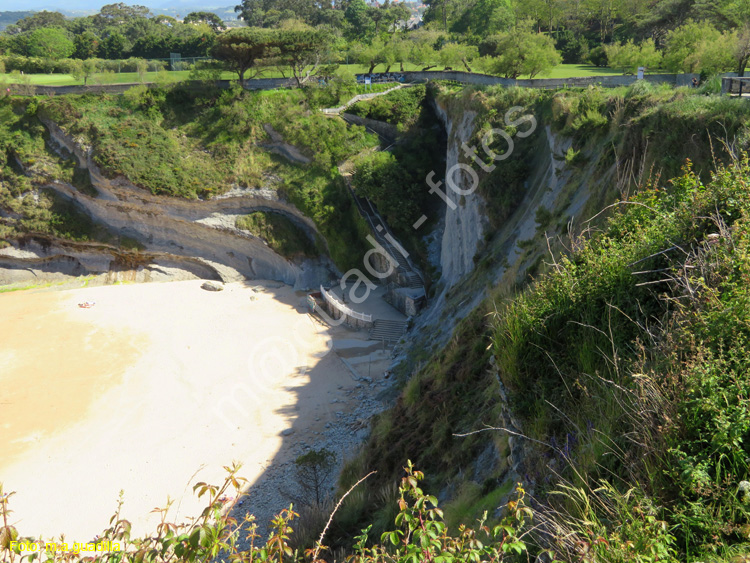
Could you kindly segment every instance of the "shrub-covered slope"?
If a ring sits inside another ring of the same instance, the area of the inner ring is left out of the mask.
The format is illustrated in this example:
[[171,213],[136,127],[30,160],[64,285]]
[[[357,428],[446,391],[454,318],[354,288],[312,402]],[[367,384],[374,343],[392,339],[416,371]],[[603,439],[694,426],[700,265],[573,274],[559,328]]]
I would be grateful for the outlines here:
[[[338,519],[340,537],[370,521],[384,529],[394,514],[391,485],[408,458],[414,460],[446,502],[446,519],[455,526],[498,508],[517,479],[532,489],[545,531],[537,540],[565,559],[580,560],[582,549],[595,551],[597,560],[640,560],[730,557],[748,540],[744,482],[747,477],[747,397],[745,296],[747,281],[744,265],[749,168],[744,159],[732,160],[746,148],[750,110],[743,101],[639,86],[628,89],[545,92],[494,89],[474,92],[444,90],[438,99],[452,112],[477,111],[475,139],[490,127],[499,127],[508,108],[518,105],[537,116],[537,133],[517,145],[509,168],[528,169],[525,175],[504,167],[482,178],[480,186],[491,210],[494,198],[507,198],[502,189],[518,183],[519,199],[497,205],[504,217],[492,222],[472,273],[445,293],[441,325],[476,292],[486,292],[486,302],[459,323],[448,340],[437,338],[438,327],[414,347],[401,371],[405,385],[392,410],[379,416],[365,450],[345,471],[342,488],[365,470],[378,469],[378,476],[343,508]],[[544,211],[530,205],[543,136],[568,139],[570,147],[553,170],[565,183],[554,205]],[[526,217],[538,226],[531,239],[519,240]],[[583,193],[586,197],[573,218],[568,210]],[[459,436],[488,426],[499,429]]]
[[[108,178],[122,178],[153,194],[193,199],[214,197],[237,187],[272,189],[313,220],[325,239],[333,261],[342,269],[360,264],[366,248],[363,226],[336,165],[365,149],[377,145],[376,137],[337,118],[327,117],[310,104],[306,93],[299,90],[249,93],[239,89],[223,91],[214,88],[188,90],[177,87],[153,88],[138,85],[121,96],[90,95],[27,99],[4,98],[0,103],[3,118],[0,127],[3,179],[0,194],[3,212],[2,235],[6,240],[25,232],[39,232],[80,239],[112,240],[106,229],[96,228],[71,206],[65,206],[38,190],[53,181],[66,182],[93,196],[87,172],[76,168],[75,159],[62,157],[49,146],[47,132],[40,119],[55,122],[85,150],[90,150],[93,162]],[[300,163],[278,154],[291,145],[299,156]]]

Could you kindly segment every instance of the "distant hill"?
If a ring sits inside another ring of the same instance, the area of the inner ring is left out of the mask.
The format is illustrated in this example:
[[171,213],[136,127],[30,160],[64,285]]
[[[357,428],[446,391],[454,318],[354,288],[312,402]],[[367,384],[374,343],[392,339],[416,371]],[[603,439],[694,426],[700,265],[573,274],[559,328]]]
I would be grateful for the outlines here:
[[33,13],[32,11],[2,11],[0,14],[0,31],[5,29],[9,25],[13,24],[17,21],[26,17]]

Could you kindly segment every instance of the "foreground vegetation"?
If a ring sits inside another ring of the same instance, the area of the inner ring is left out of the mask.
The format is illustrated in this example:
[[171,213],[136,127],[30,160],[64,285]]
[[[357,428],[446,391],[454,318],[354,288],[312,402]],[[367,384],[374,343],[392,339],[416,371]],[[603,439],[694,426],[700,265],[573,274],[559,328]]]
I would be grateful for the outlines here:
[[[747,549],[749,523],[746,498],[748,410],[746,372],[744,241],[747,237],[749,163],[740,153],[747,148],[750,114],[744,103],[692,91],[637,85],[628,89],[546,92],[494,89],[473,91],[446,88],[437,98],[451,116],[470,109],[478,112],[475,144],[489,127],[506,127],[502,117],[508,108],[519,105],[539,119],[537,133],[517,143],[511,160],[480,180],[493,224],[473,274],[445,294],[448,311],[492,282],[491,297],[460,322],[447,343],[434,345],[430,334],[402,366],[403,388],[393,409],[378,417],[364,452],[346,468],[341,481],[344,489],[363,471],[376,468],[378,475],[347,500],[335,519],[333,531],[342,541],[368,521],[381,532],[393,516],[393,477],[408,457],[429,470],[429,486],[452,500],[444,508],[452,531],[504,503],[515,479],[533,490],[535,512],[543,530],[530,549],[552,549],[560,559],[578,561],[583,553],[605,561],[728,560]],[[520,243],[522,266],[496,281],[508,243],[492,241],[518,206],[549,145],[543,126],[572,142],[561,171],[569,196],[588,189],[589,198],[580,216],[595,220],[579,225],[588,235],[579,237],[562,209],[536,209],[538,235]]]
[[[554,460],[569,494],[549,499],[555,522],[569,527],[576,538],[602,537],[595,551],[603,553],[617,539],[625,556],[629,540],[656,554],[701,558],[710,555],[726,556],[747,547],[748,513],[743,485],[748,472],[748,422],[750,414],[747,383],[747,248],[749,211],[747,193],[750,165],[746,158],[718,170],[706,184],[689,169],[666,186],[651,186],[620,206],[603,231],[570,257],[555,262],[554,271],[498,312],[493,333],[494,353],[500,378],[508,390],[508,401],[530,441],[526,466],[542,490],[553,492]],[[651,516],[636,524],[638,515]],[[613,497],[620,505],[614,515]]]
[[[239,494],[245,480],[236,475],[238,467],[227,468],[230,476],[221,487],[198,482],[193,489],[199,497],[207,497],[207,506],[199,518],[189,524],[178,524],[168,521],[168,509],[161,510],[162,520],[155,535],[145,538],[130,538],[130,522],[121,518],[119,511],[112,517],[109,527],[93,543],[73,546],[58,541],[22,536],[16,528],[8,523],[12,493],[4,495],[0,487],[0,560],[10,563],[28,561],[71,562],[83,560],[93,562],[149,561],[153,562],[217,560],[239,562],[297,563],[304,562],[322,563],[328,559],[327,548],[321,543],[327,530],[323,528],[320,538],[313,547],[304,551],[294,547],[294,527],[298,516],[291,505],[272,520],[268,539],[260,538],[252,515],[247,514],[239,521],[226,513],[226,493]],[[508,504],[507,515],[500,524],[491,528],[480,521],[476,529],[466,528],[458,535],[448,534],[436,498],[423,492],[419,485],[424,476],[409,463],[399,489],[398,514],[395,519],[396,528],[384,534],[372,545],[368,540],[368,529],[362,531],[352,556],[347,559],[352,563],[405,563],[417,560],[454,561],[520,561],[527,548],[521,537],[533,514],[524,504],[524,490],[518,485],[516,499]],[[240,538],[250,540],[246,549],[240,549]]]

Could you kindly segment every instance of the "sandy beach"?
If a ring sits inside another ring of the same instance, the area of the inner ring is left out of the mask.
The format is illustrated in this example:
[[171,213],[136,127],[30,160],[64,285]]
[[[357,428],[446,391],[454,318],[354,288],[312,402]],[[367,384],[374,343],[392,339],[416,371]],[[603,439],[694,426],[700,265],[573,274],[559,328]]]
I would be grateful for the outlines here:
[[[335,406],[330,399],[352,384],[352,374],[331,351],[331,340],[325,328],[306,315],[304,295],[274,283],[229,284],[222,293],[202,290],[198,281],[96,287],[62,291],[29,291],[0,294],[0,477],[6,492],[17,491],[11,500],[12,520],[22,535],[53,537],[64,533],[68,541],[88,541],[106,527],[123,490],[122,516],[132,521],[134,535],[153,528],[160,516],[149,512],[173,499],[172,520],[197,515],[203,506],[191,492],[195,481],[222,482],[225,466],[237,461],[244,463],[241,473],[251,484],[278,455],[289,429],[314,428],[325,423]],[[89,310],[77,307],[83,300],[96,302]]]

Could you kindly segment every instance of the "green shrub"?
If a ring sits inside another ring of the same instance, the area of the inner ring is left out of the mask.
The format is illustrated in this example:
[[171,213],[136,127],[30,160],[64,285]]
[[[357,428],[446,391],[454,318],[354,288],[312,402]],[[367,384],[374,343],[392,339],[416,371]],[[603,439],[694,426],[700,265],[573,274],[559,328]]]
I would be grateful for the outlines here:
[[260,211],[256,211],[235,220],[237,228],[247,231],[261,238],[275,251],[288,258],[300,257],[314,257],[319,254],[316,245],[302,229],[290,219],[278,213]]
[[[239,466],[228,467],[229,475],[221,487],[200,482],[192,488],[199,498],[207,498],[207,506],[199,517],[188,523],[169,522],[168,509],[159,510],[163,519],[155,532],[143,538],[131,537],[131,523],[120,516],[121,502],[108,527],[95,539],[101,545],[83,544],[79,553],[71,542],[66,549],[46,550],[44,539],[21,535],[16,527],[7,523],[13,491],[5,494],[0,486],[0,555],[4,560],[27,559],[27,553],[22,554],[22,546],[42,543],[42,554],[49,563],[84,561],[93,562],[143,560],[158,563],[174,561],[179,563],[217,559],[275,563],[302,563],[306,561],[322,562],[321,554],[328,549],[318,541],[305,554],[292,547],[296,532],[293,525],[299,515],[290,507],[281,511],[270,523],[270,533],[265,541],[259,536],[253,516],[246,513],[238,522],[229,515],[226,496],[232,494],[239,499],[246,480],[237,476]],[[437,498],[424,493],[418,484],[425,477],[409,463],[400,487],[395,522],[396,528],[383,534],[377,543],[371,544],[368,540],[369,526],[356,539],[352,563],[406,563],[424,559],[436,561],[449,559],[460,561],[489,560],[498,561],[525,555],[527,549],[523,537],[533,512],[524,504],[525,490],[518,484],[515,500],[508,503],[506,515],[498,526],[490,528],[481,519],[476,530],[462,527],[458,535],[451,535],[442,520],[442,512],[437,506]],[[248,547],[240,549],[240,534],[251,540]],[[62,539],[53,543],[62,545]],[[95,546],[100,553],[93,553]]]
[[350,107],[347,111],[356,115],[372,119],[383,121],[406,128],[416,123],[424,106],[426,95],[426,87],[422,85],[407,88],[403,88],[382,96],[369,100],[361,101]]
[[[750,513],[737,499],[738,483],[750,470],[750,451],[744,437],[750,435],[750,404],[737,398],[750,393],[746,377],[750,339],[747,286],[743,281],[750,271],[750,222],[750,206],[747,191],[750,163],[746,160],[718,170],[706,185],[689,169],[665,189],[649,188],[621,206],[600,236],[595,237],[570,258],[557,260],[557,268],[499,313],[494,337],[494,352],[502,381],[510,392],[510,401],[528,436],[550,446],[539,448],[538,456],[558,459],[572,469],[569,477],[588,482],[609,474],[622,475],[632,483],[636,476],[648,476],[640,486],[662,507],[659,527],[678,538],[675,544],[660,540],[667,550],[678,545],[683,555],[718,552],[743,539]],[[623,549],[631,534],[621,533],[619,549]],[[592,446],[600,448],[597,459],[588,458]]]

